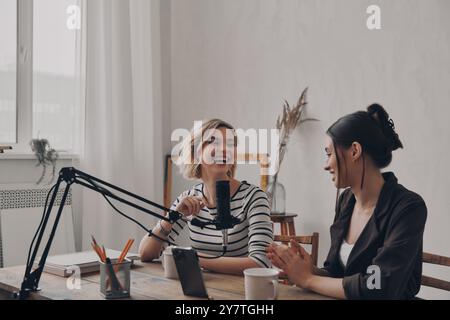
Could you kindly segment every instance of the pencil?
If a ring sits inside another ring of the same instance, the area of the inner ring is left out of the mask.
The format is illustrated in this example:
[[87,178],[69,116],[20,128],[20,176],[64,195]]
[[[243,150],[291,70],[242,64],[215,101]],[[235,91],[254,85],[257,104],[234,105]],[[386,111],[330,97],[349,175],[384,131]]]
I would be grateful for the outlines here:
[[98,246],[98,245],[93,235],[91,235],[91,237],[93,241],[93,243],[96,245],[94,246]]
[[106,262],[107,254],[106,256],[106,251],[103,245],[102,248],[102,252],[105,260]]
[[93,249],[97,254],[102,262],[104,262],[103,257],[99,250],[98,249],[95,245],[96,244],[91,243]]
[[106,258],[106,253],[104,256],[102,250],[103,249],[101,249],[93,235],[91,235],[92,240],[95,246],[99,252],[103,262],[104,262]]
[[124,262],[123,261],[124,257],[124,253],[126,250],[130,242],[130,239],[129,239],[126,244],[121,253],[118,259],[118,263]]
[[129,239],[119,258],[118,262],[121,263],[122,263],[126,256],[129,250],[134,242],[134,239]]

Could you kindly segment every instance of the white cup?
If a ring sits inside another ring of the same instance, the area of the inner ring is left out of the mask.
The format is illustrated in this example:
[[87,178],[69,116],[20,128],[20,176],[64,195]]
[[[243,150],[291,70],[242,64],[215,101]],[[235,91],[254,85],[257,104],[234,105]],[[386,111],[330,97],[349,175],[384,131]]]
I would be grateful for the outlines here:
[[166,278],[173,279],[178,279],[178,274],[175,263],[172,251],[172,247],[169,247],[164,250],[163,255],[163,259],[162,263],[165,275]]
[[245,296],[246,300],[274,300],[278,298],[278,281],[279,271],[274,269],[264,268],[253,268],[244,270],[245,280]]

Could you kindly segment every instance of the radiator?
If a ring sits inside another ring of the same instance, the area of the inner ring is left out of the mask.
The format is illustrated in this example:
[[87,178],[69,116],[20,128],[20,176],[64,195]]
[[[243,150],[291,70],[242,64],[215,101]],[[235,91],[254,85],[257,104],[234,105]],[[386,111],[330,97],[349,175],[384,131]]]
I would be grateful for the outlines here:
[[[7,185],[0,185],[0,268],[25,264],[30,244],[38,226],[41,220],[47,194],[51,186],[38,186],[34,184],[9,184]],[[69,192],[66,202],[52,246],[49,254],[59,254],[75,252],[73,220],[72,211],[72,194]],[[48,223],[46,232],[41,243],[40,250],[42,251],[47,239],[54,221],[58,207],[61,201],[63,191],[63,187],[58,193],[52,213]]]

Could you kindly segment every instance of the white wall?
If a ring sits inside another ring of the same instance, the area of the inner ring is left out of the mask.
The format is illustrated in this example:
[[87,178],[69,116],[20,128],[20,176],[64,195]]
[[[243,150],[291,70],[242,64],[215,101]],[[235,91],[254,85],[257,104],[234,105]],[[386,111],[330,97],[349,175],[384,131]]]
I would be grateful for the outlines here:
[[[447,194],[450,171],[446,167],[450,154],[448,143],[450,128],[447,124],[450,113],[450,38],[450,1],[375,1],[343,1],[257,0],[191,0],[187,1],[171,1],[171,24],[165,35],[171,36],[170,91],[165,93],[171,101],[171,129],[191,127],[194,120],[218,116],[241,128],[272,128],[284,98],[294,104],[305,85],[310,87],[308,115],[321,119],[320,123],[308,124],[294,134],[279,178],[287,190],[287,210],[301,214],[296,225],[298,234],[320,232],[320,262],[324,259],[329,247],[329,227],[334,215],[335,190],[329,176],[322,169],[324,162],[324,131],[340,116],[363,108],[375,101],[385,105],[394,121],[406,149],[395,153],[393,163],[389,169],[394,171],[402,184],[422,195],[429,210],[423,249],[450,257],[450,237],[448,230],[450,223],[450,198]],[[366,9],[371,3],[381,6],[382,30],[370,31],[366,28]],[[426,297],[450,297],[427,291]],[[448,272],[438,270],[433,274],[449,276]]]

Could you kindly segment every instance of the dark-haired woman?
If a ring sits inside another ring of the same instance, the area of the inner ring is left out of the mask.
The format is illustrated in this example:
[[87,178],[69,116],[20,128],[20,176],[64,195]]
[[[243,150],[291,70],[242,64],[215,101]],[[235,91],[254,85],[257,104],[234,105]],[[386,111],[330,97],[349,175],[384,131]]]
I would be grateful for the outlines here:
[[303,248],[293,241],[287,246],[273,244],[268,249],[268,256],[275,266],[280,267],[293,283],[300,287],[334,298],[361,299],[409,299],[414,297],[420,289],[422,266],[422,249],[423,235],[427,214],[426,205],[420,196],[402,186],[392,172],[382,173],[381,170],[389,165],[392,159],[392,151],[403,147],[395,130],[394,124],[382,106],[375,104],[362,111],[342,117],[327,130],[327,144],[325,150],[328,158],[325,168],[332,176],[332,180],[338,189],[346,188],[337,199],[335,220],[330,229],[331,237],[331,246],[322,270],[313,266],[310,256]]

